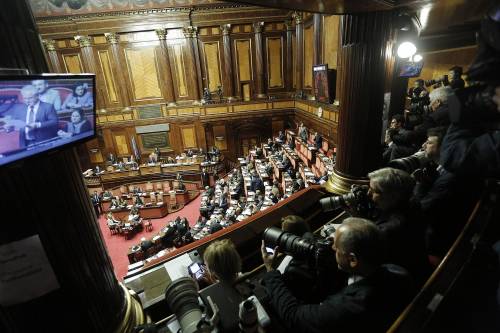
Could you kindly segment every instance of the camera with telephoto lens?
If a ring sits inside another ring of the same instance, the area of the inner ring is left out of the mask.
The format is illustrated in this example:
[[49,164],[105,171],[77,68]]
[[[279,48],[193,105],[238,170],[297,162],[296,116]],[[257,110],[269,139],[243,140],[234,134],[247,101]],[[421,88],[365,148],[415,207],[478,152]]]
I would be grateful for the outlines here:
[[407,157],[402,158],[393,160],[388,163],[388,167],[402,170],[407,172],[411,174],[414,170],[420,169],[426,166],[430,161],[425,155],[425,151],[419,151],[414,154]]
[[263,234],[263,239],[266,246],[272,248],[278,247],[280,251],[291,256],[295,259],[307,261],[311,269],[315,269],[322,268],[329,265],[328,263],[335,263],[335,255],[332,249],[332,239],[306,239],[284,231],[276,227],[268,227]]
[[359,185],[352,185],[350,192],[340,196],[333,196],[325,198],[318,200],[324,212],[328,212],[339,209],[343,209],[347,208],[352,209],[364,215],[370,212],[373,208],[373,204],[368,195],[368,187]]
[[424,83],[426,87],[430,87],[431,86],[435,87],[438,86],[448,86],[450,83],[448,77],[448,75],[443,75],[443,76],[437,79],[425,80]]

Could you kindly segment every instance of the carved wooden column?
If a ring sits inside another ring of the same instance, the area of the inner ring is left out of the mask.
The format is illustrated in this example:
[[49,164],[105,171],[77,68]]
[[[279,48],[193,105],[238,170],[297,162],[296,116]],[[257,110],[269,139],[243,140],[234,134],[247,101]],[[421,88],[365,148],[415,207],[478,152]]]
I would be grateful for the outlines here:
[[188,69],[187,74],[189,82],[190,94],[194,99],[194,104],[199,104],[200,96],[199,79],[199,72],[198,70],[199,64],[197,61],[198,48],[197,47],[197,27],[191,26],[182,28],[186,39],[187,46],[189,51],[189,65]]
[[367,174],[381,166],[381,136],[384,90],[384,83],[386,76],[386,66],[391,60],[392,48],[388,47],[388,43],[393,37],[393,22],[394,14],[390,12],[374,12],[365,14],[349,15],[343,15],[341,21],[341,39],[339,53],[341,65],[337,83],[340,87],[337,157],[334,172],[326,185],[328,191],[341,194],[347,192],[352,184],[359,183],[367,183]]
[[314,36],[313,43],[314,47],[313,52],[313,65],[321,64],[321,56],[322,46],[321,42],[322,32],[322,26],[321,22],[322,16],[321,14],[315,13],[313,17],[313,32]]
[[55,40],[45,39],[43,40],[42,41],[44,46],[47,53],[47,57],[49,61],[49,67],[51,72],[56,73],[66,73],[63,70],[59,60],[55,46]]
[[[0,236],[0,255],[3,267],[1,276],[0,332],[49,332],[54,330],[66,332],[131,332],[133,327],[144,322],[145,318],[140,304],[120,285],[115,276],[81,172],[76,151],[70,147],[59,152],[24,161],[22,165],[0,169],[0,199],[9,210],[15,213],[15,221],[3,224]],[[7,293],[9,288],[13,288],[15,292]]]
[[287,44],[286,53],[286,60],[287,58],[286,67],[286,88],[287,92],[291,92],[293,88],[293,67],[294,69],[293,63],[294,59],[292,43],[293,36],[293,32],[294,28],[291,21],[288,21],[285,23],[286,27],[286,46]]
[[304,34],[303,19],[301,13],[295,12],[293,16],[296,26],[296,52],[295,59],[296,69],[295,67],[296,73],[296,94],[302,94],[303,84],[304,59],[304,48],[303,50],[304,42]]
[[264,61],[262,31],[265,22],[255,22],[253,25],[254,30],[255,44],[255,57],[256,57],[255,61],[256,75],[257,77],[255,81],[256,97],[260,99],[267,97],[265,93],[265,84]]
[[167,29],[162,28],[155,30],[160,42],[160,45],[162,57],[165,61],[166,71],[169,77],[164,80],[163,81],[165,88],[165,97],[168,106],[176,106],[175,99],[175,94],[173,86],[174,81],[171,69],[170,62],[167,40]]
[[235,99],[234,94],[234,84],[232,68],[231,38],[230,38],[231,24],[225,24],[220,27],[222,31],[223,39],[223,45],[224,65],[223,86],[224,94],[227,98],[230,101]]
[[123,69],[127,67],[121,62],[119,40],[119,34],[112,32],[114,33],[106,33],[104,34],[107,41],[110,45],[110,48],[114,64],[116,66],[114,71],[116,79],[120,98],[122,106],[126,107],[131,104],[131,100],[129,96],[126,84],[125,76],[123,74]]
[[[84,36],[81,35],[73,37],[78,43],[81,49],[82,60],[85,71],[89,73],[93,73],[98,75],[98,68],[96,60],[94,54],[92,44],[92,40],[90,36]],[[96,98],[98,107],[104,107],[105,103],[105,100],[102,94],[103,89],[101,87],[101,83],[96,79],[96,87],[97,91]]]

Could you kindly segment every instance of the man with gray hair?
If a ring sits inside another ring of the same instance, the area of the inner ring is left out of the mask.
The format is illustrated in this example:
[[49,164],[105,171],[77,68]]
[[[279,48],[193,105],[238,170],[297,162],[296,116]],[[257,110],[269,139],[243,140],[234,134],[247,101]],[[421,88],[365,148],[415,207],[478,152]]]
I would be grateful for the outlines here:
[[424,223],[420,217],[420,213],[416,205],[411,202],[415,181],[407,172],[392,168],[384,168],[372,172],[368,174],[370,182],[368,194],[375,206],[375,211],[371,217],[386,238],[388,247],[388,258],[390,262],[403,266],[414,276],[418,284],[422,284],[427,279],[430,269],[425,250]]
[[301,304],[287,287],[280,272],[274,269],[273,261],[276,256],[267,252],[263,241],[261,251],[265,266],[268,271],[263,278],[263,283],[269,295],[269,303],[272,308],[286,328],[288,332],[385,332],[397,317],[414,294],[414,286],[407,272],[401,267],[390,264],[384,264],[384,240],[381,232],[372,221],[360,218],[347,218],[335,232],[333,248],[338,268],[349,275],[347,283],[340,291],[326,296],[320,304]]
[[20,130],[20,145],[24,147],[30,145],[46,140],[57,137],[57,127],[58,119],[55,111],[53,105],[39,100],[39,95],[37,89],[31,85],[26,85],[21,90],[21,95],[25,105],[14,110],[12,114],[12,118],[25,122],[25,128]]

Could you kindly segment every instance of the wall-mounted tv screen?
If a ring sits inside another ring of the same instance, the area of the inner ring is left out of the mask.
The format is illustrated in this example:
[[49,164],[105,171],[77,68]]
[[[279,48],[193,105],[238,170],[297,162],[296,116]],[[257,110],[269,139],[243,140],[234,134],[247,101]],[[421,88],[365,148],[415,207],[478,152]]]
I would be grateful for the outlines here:
[[419,77],[422,70],[424,64],[423,61],[417,62],[408,61],[403,63],[402,63],[400,67],[400,77],[406,77],[410,78],[415,77]]
[[45,74],[37,75],[0,76],[0,166],[57,148],[84,141],[94,137],[96,132],[95,97],[95,75],[91,74],[63,75],[54,75]]

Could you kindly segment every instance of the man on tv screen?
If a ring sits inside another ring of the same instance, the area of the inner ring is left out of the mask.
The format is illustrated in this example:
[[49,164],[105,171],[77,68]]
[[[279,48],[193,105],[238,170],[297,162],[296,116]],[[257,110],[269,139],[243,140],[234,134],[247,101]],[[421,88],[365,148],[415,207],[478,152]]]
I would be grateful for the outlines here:
[[21,90],[21,94],[24,105],[21,105],[13,111],[12,116],[15,119],[20,120],[25,122],[24,130],[20,129],[20,145],[24,147],[50,139],[56,136],[58,117],[52,104],[47,103],[40,101],[37,89],[31,85],[26,85]]
[[55,110],[58,111],[61,109],[61,98],[58,91],[54,89],[49,89],[49,83],[45,80],[34,80],[31,82],[37,91],[39,95],[39,100],[43,102],[48,103],[53,105]]

